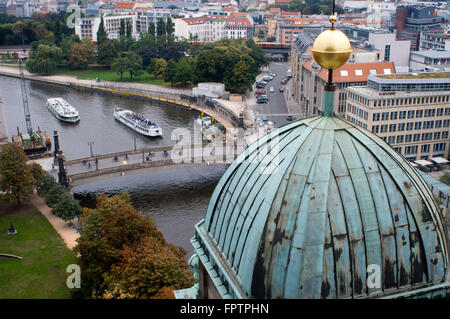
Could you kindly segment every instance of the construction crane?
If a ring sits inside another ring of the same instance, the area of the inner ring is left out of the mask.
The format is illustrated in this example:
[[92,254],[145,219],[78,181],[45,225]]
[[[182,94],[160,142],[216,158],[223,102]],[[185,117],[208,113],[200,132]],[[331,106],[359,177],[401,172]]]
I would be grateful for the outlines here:
[[26,85],[23,70],[22,62],[22,58],[19,58],[19,64],[20,80],[22,99],[24,111],[27,130],[29,136],[33,136],[33,131],[31,123],[31,119],[28,102],[28,97]]
[[[22,62],[23,58],[19,56],[19,77],[21,89],[22,99],[24,111],[27,130],[27,134],[20,133],[19,127],[17,127],[17,131],[18,135],[12,137],[12,141],[19,143],[23,147],[26,154],[30,154],[39,153],[47,151],[51,148],[51,141],[49,136],[45,132],[41,132],[39,127],[37,132],[33,131],[31,123],[31,117],[29,109],[28,101],[28,97],[24,74]],[[22,44],[24,44],[23,35],[22,31]]]

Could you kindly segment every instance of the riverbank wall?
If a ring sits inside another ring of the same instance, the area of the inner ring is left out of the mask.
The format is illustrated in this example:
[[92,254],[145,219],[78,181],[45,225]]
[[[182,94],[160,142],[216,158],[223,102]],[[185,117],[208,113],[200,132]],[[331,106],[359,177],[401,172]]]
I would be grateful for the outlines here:
[[[196,97],[192,96],[191,90],[179,89],[174,89],[150,85],[135,83],[126,83],[120,82],[116,83],[106,82],[98,82],[91,80],[79,80],[75,78],[67,76],[40,76],[31,74],[24,72],[24,78],[28,80],[51,84],[64,86],[81,91],[97,92],[103,94],[113,95],[131,99],[148,100],[161,105],[168,105],[201,111],[203,110],[207,115],[212,116],[227,127],[241,127],[245,129],[249,127],[249,123],[247,123],[237,114],[229,108],[219,103],[214,102],[214,100],[204,96]],[[0,75],[18,78],[20,78],[19,69],[4,67],[0,67]]]

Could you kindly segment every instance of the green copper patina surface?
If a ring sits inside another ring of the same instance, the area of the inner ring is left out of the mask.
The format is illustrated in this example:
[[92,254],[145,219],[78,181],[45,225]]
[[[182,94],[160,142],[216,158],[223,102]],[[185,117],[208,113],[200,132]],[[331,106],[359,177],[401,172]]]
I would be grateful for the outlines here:
[[[344,120],[333,116],[317,116],[292,122],[261,138],[246,149],[229,167],[214,190],[205,218],[197,224],[192,245],[223,298],[360,298],[393,295],[434,285],[445,280],[448,258],[446,229],[443,219],[425,182],[413,166],[386,143],[375,135]],[[380,286],[367,285],[367,280],[374,266],[380,268]]]

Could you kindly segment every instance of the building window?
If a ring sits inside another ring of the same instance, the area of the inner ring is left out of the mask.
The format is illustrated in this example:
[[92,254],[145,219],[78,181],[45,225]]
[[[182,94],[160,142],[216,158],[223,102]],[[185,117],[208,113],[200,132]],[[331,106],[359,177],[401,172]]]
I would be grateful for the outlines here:
[[423,116],[423,110],[417,110],[416,113],[416,118],[422,118]]
[[373,116],[373,121],[379,121],[380,119],[380,113],[374,113]]
[[414,118],[414,111],[408,111],[408,119],[410,119]]
[[395,136],[389,136],[388,143],[390,144],[394,144],[395,142]]
[[[390,61],[390,49],[391,49],[390,45],[385,45],[384,60],[385,61]],[[385,74],[390,74],[390,69],[385,69]],[[386,70],[389,70],[389,73],[386,73]]]
[[409,134],[405,136],[405,142],[407,143],[412,141],[412,136],[413,135]]
[[403,135],[399,135],[398,137],[397,135],[397,143],[403,143],[404,136]]
[[372,126],[372,133],[376,134],[379,133],[379,125],[376,125]]
[[414,142],[420,141],[420,134],[414,134]]
[[385,125],[381,125],[381,133],[383,133],[387,132],[388,126],[386,123]]
[[421,129],[422,123],[423,122],[415,122],[415,130],[417,130]]
[[428,153],[430,149],[430,144],[425,144],[421,146],[421,153]]
[[400,111],[399,114],[399,119],[405,119],[406,115],[406,111]]
[[389,113],[387,112],[383,112],[382,115],[382,120],[384,121],[385,120],[389,120]]
[[397,120],[397,118],[398,112],[391,112],[391,114],[390,119],[393,120]]
[[404,131],[405,129],[405,123],[399,123],[398,126],[398,131]]
[[440,139],[441,132],[435,132],[434,134],[434,138],[435,140]]
[[390,124],[389,127],[389,132],[395,132],[396,130],[397,125],[395,124]]

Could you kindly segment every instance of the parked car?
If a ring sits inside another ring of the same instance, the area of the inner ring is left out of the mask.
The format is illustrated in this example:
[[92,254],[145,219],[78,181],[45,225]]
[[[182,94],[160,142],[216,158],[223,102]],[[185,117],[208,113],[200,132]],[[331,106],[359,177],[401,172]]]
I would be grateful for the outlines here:
[[273,78],[277,75],[273,73],[269,73],[267,74]]
[[284,90],[283,87],[280,87],[279,90],[281,92],[285,91]]
[[270,87],[270,92],[273,93],[274,92],[274,88],[272,87]]
[[256,90],[255,93],[258,94],[266,94],[266,92],[267,91],[263,90],[259,89],[261,90]]
[[268,99],[267,95],[263,94],[261,95],[259,95],[258,98],[263,99],[269,100]]
[[259,98],[257,98],[256,102],[259,104],[263,103],[267,103],[268,100]]
[[287,118],[288,121],[292,121],[293,119],[291,115],[288,115]]
[[265,85],[261,84],[256,84],[256,88],[258,89],[262,89],[265,88]]
[[264,78],[263,76],[263,80],[267,82],[271,81],[273,78],[269,76],[265,76]]
[[282,79],[284,80],[281,80],[281,84],[284,84],[282,85],[286,84],[287,80],[286,82],[286,79]]

